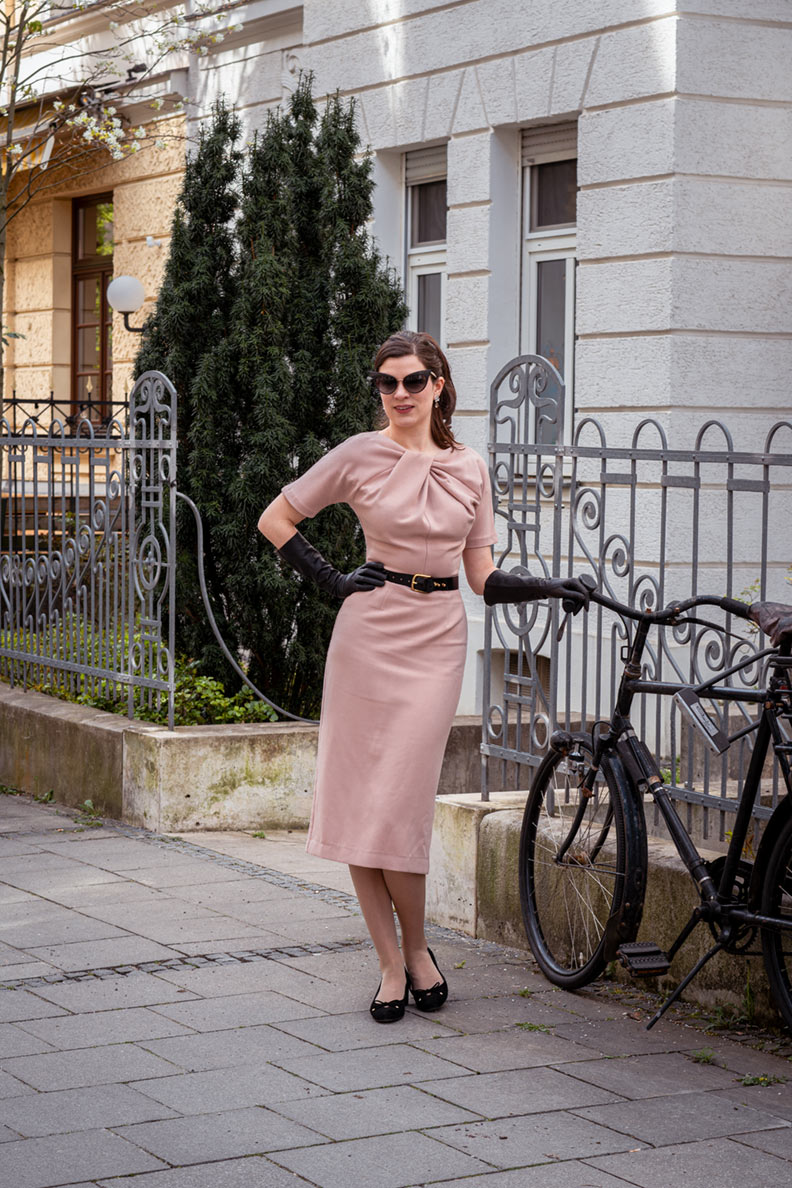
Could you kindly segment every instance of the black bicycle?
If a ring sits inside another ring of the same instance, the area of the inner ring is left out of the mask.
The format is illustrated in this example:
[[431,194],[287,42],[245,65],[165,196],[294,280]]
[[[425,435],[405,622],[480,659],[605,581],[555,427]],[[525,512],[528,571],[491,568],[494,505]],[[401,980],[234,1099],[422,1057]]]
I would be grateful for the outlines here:
[[[530,946],[543,972],[555,984],[572,990],[593,981],[616,956],[633,974],[654,975],[666,972],[673,958],[698,923],[709,925],[714,942],[649,1022],[651,1028],[700,970],[718,952],[749,955],[758,935],[772,993],[786,1025],[792,1030],[792,789],[790,727],[792,720],[792,606],[770,603],[747,605],[729,598],[698,596],[660,610],[638,611],[592,590],[591,600],[635,622],[612,716],[589,734],[556,731],[534,779],[524,813],[519,858],[521,906]],[[630,722],[631,701],[640,692],[673,696],[689,721],[715,751],[722,752],[738,738],[755,731],[753,751],[739,801],[727,854],[709,863],[699,853],[674,806],[655,759]],[[642,657],[650,628],[695,622],[714,626],[690,613],[703,606],[716,606],[736,617],[753,620],[774,644],[696,686],[640,679]],[[651,942],[635,942],[642,915],[648,867],[644,797],[653,797],[679,854],[698,889],[699,903],[667,954]],[[772,745],[787,791],[767,823],[753,864],[742,856],[765,759]],[[701,698],[754,703],[762,709],[756,720],[728,738],[704,708]],[[767,661],[766,689],[739,687],[720,683],[759,661]]]

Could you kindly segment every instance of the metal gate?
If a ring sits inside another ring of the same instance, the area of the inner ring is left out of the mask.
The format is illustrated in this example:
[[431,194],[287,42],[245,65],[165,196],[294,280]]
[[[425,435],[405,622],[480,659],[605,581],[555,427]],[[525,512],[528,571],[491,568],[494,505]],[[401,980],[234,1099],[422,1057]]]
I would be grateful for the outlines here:
[[[571,440],[564,442],[564,385],[551,362],[528,354],[507,363],[490,386],[489,458],[499,537],[495,563],[551,577],[590,573],[610,597],[635,605],[665,606],[671,599],[706,593],[792,602],[792,421],[776,423],[757,452],[736,450],[727,425],[713,419],[695,428],[681,448],[668,440],[661,421],[648,417],[629,430],[611,422],[609,433],[598,419],[579,414]],[[629,639],[630,624],[596,606],[568,623],[561,643],[556,639],[562,613],[556,599],[548,602],[487,608],[485,626],[482,752],[482,797],[487,800],[491,790],[526,789],[556,727],[587,729],[610,712],[623,644]],[[704,834],[716,830],[722,840],[746,770],[751,738],[743,739],[720,759],[694,745],[669,699],[647,694],[634,704],[634,721],[662,757],[674,798],[704,807]],[[655,680],[702,681],[734,658],[758,649],[758,640],[745,625],[724,619],[720,630],[699,626],[655,632],[644,675]],[[769,770],[757,817],[767,816],[778,795],[778,772]],[[752,707],[739,705],[729,711],[748,722]],[[760,675],[754,666],[739,679],[756,684]],[[716,824],[708,820],[708,811],[716,810]]]
[[111,702],[126,699],[128,715],[167,711],[168,725],[173,726],[175,598],[176,393],[165,375],[148,371],[136,382],[126,405],[102,405],[101,417],[86,405],[75,414],[51,401],[7,400],[0,433],[0,677],[14,685],[43,689],[77,699],[82,693]]

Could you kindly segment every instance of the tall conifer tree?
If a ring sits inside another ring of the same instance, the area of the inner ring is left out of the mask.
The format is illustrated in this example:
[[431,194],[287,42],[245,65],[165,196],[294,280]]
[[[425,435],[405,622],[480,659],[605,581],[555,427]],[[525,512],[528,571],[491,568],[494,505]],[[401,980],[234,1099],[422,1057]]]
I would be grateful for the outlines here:
[[[247,667],[249,675],[273,700],[300,714],[318,714],[325,654],[338,605],[280,563],[274,548],[255,531],[259,514],[286,484],[347,436],[373,428],[377,405],[365,377],[377,344],[402,324],[406,313],[399,281],[385,266],[368,236],[373,187],[370,158],[361,156],[353,105],[331,97],[321,115],[312,99],[310,77],[301,79],[286,111],[275,111],[246,153],[236,239],[234,293],[227,334],[207,337],[196,327],[202,349],[191,387],[191,422],[188,462],[190,490],[203,515],[215,568],[213,589],[229,644]],[[349,507],[328,508],[304,528],[307,536],[338,568],[349,571],[364,560],[363,536]]]
[[[173,219],[170,251],[155,311],[148,320],[135,367],[136,376],[149,369],[162,370],[174,384],[178,398],[178,488],[195,499],[204,493],[195,487],[190,461],[195,419],[195,382],[203,356],[212,343],[228,341],[237,283],[235,227],[239,204],[239,176],[243,156],[237,146],[241,123],[222,101],[214,106],[211,118],[201,129],[196,150],[187,160],[183,182]],[[179,649],[200,660],[206,674],[225,676],[226,665],[206,618],[197,576],[195,527],[192,514],[181,502],[177,506],[177,628]],[[209,538],[205,554],[207,578],[216,602],[220,595],[213,543]]]

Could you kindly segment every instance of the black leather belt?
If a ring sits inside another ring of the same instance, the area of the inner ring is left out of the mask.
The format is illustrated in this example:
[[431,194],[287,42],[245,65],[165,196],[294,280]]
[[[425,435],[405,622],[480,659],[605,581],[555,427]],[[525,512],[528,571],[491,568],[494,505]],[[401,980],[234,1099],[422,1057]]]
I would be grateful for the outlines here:
[[459,586],[459,580],[457,576],[444,578],[435,578],[430,575],[421,573],[411,574],[394,572],[386,569],[384,575],[386,580],[398,584],[407,586],[412,589],[427,594],[437,590],[456,590]]

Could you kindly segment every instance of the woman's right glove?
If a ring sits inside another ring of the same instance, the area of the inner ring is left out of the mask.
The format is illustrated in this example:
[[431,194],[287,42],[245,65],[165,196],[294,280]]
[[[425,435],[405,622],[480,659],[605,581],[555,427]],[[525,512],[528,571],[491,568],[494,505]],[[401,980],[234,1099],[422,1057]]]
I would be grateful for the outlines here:
[[496,568],[488,576],[485,582],[483,594],[485,603],[490,606],[500,603],[517,603],[553,597],[564,599],[564,608],[575,613],[582,609],[587,608],[591,591],[583,582],[576,578],[550,579],[510,573]]
[[367,561],[349,574],[342,574],[331,565],[297,530],[294,535],[278,551],[279,555],[303,576],[314,580],[321,589],[336,597],[343,599],[353,593],[360,591],[368,591],[385,584],[384,566],[381,562]]

